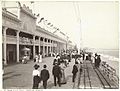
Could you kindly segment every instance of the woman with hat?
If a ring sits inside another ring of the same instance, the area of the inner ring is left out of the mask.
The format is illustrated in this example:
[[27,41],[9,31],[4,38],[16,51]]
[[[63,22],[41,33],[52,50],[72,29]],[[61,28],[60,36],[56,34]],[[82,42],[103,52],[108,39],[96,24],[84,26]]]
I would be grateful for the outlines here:
[[33,77],[33,89],[38,89],[38,88],[40,81],[40,71],[39,73],[38,69],[40,66],[36,64],[34,66],[33,75],[32,73]]

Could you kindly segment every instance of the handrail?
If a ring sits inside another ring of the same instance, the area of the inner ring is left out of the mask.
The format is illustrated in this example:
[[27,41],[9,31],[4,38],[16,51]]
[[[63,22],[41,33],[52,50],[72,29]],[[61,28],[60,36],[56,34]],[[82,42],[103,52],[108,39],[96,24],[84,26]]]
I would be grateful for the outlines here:
[[119,85],[119,78],[116,74],[116,70],[110,66],[109,67],[109,63],[108,65],[107,63],[103,61],[101,64],[101,69],[105,75],[109,77],[110,80],[116,83],[116,85]]

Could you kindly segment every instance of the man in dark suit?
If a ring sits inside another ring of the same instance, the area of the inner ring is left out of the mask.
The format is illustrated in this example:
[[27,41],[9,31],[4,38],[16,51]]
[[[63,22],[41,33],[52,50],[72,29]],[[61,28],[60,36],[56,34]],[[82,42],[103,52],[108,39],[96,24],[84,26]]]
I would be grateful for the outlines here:
[[60,79],[62,75],[61,70],[61,69],[56,61],[54,67],[53,65],[52,73],[54,77],[54,84],[56,87],[56,79],[58,79],[58,83],[59,87],[61,86]]
[[75,82],[76,74],[78,71],[77,65],[78,63],[77,60],[73,66],[72,74],[73,72],[72,82]]
[[43,64],[43,68],[45,69],[41,70],[41,72],[40,76],[42,81],[43,81],[43,86],[45,90],[47,87],[47,81],[49,78],[49,71],[45,68],[48,66],[44,65]]

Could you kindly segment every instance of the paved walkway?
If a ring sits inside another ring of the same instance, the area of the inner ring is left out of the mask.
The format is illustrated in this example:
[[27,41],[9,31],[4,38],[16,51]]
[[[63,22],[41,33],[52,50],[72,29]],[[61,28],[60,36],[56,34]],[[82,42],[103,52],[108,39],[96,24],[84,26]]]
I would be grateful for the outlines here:
[[[32,87],[32,73],[33,67],[35,63],[32,61],[31,61],[26,64],[21,64],[11,65],[4,68],[3,83],[3,88],[12,89],[12,88],[16,88],[31,89]],[[57,89],[61,88],[60,89],[64,88],[65,90],[65,88],[70,89],[71,87],[71,90],[73,85],[72,80],[72,67],[74,63],[74,61],[70,62],[69,68],[68,66],[65,70],[65,73],[67,81],[67,84],[65,84],[60,87],[56,86],[55,88],[53,81],[54,82],[52,74],[53,61],[53,57],[46,57],[48,58],[44,58],[42,63],[40,63],[40,67],[39,70],[40,72],[44,64],[47,64],[47,68],[49,71],[50,75],[50,79],[48,81],[48,88],[51,89]],[[42,88],[42,83],[40,83],[39,88],[42,89],[43,87]]]
[[115,83],[108,78],[109,77],[105,75],[107,74],[104,74],[102,70],[99,68],[95,68],[93,64],[89,61],[88,60],[84,60],[83,63],[82,68],[83,66],[83,70],[82,73],[78,72],[75,83],[74,88],[74,89],[78,88],[76,89],[102,89],[100,88],[105,89],[117,89],[118,87]]
[[[55,87],[53,82],[54,82],[52,73],[53,61],[53,57],[46,57],[48,58],[44,58],[42,63],[39,63],[40,65],[39,71],[41,71],[42,68],[43,70],[43,65],[46,64],[50,74],[50,77],[48,81],[48,89],[89,89],[87,88],[91,89],[100,88],[98,89],[105,88],[117,88],[114,83],[109,80],[108,77],[105,76],[100,69],[95,69],[90,61],[84,61],[83,66],[83,70],[81,75],[80,70],[77,74],[77,76],[74,84],[72,81],[72,69],[74,64],[74,60],[71,60],[71,61],[68,67],[66,67],[65,71],[66,81],[67,79],[67,84],[64,84],[60,86],[62,87],[56,86]],[[4,68],[3,83],[3,88],[11,89],[15,88],[18,89],[31,89],[32,87],[32,70],[34,69],[33,67],[35,63],[32,61],[31,61],[26,64],[19,64],[8,66]],[[39,89],[43,89],[42,82],[39,85]]]

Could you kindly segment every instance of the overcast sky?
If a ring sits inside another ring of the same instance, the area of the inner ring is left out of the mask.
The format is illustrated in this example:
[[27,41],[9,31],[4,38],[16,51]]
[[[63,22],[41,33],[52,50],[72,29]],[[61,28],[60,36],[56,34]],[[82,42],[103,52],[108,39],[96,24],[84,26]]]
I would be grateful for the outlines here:
[[[119,6],[118,2],[104,2],[106,1],[100,2],[94,2],[90,1],[92,2],[34,2],[34,6],[29,2],[22,2],[20,3],[24,3],[27,5],[32,9],[34,9],[34,11],[37,15],[39,13],[41,18],[42,17],[43,17],[50,22],[56,27],[60,29],[62,32],[67,33],[71,40],[79,46],[80,46],[80,34],[82,31],[82,43],[84,47],[98,48],[111,49],[118,49],[118,35],[119,31],[118,26],[119,28],[118,21],[119,21],[118,17],[118,12]],[[79,22],[81,19],[81,25],[80,22]]]

